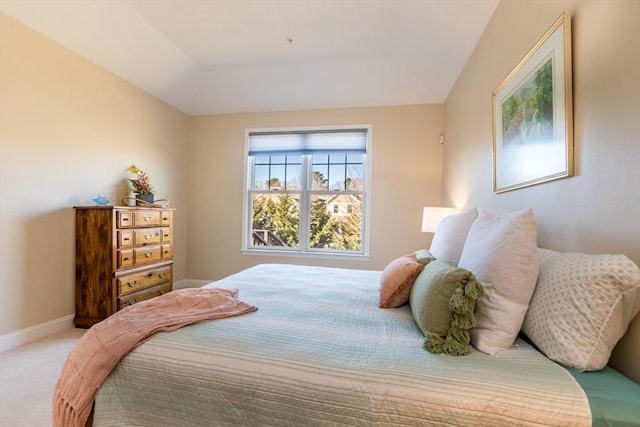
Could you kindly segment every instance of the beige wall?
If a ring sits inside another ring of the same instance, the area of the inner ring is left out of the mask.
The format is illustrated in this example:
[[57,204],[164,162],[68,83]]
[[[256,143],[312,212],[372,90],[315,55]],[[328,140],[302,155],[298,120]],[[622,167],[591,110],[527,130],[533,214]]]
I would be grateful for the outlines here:
[[186,183],[183,171],[185,167],[186,116],[85,59],[0,13],[0,271],[0,335],[20,330],[69,315],[74,312],[74,216],[72,205],[93,205],[92,198],[99,194],[118,202],[123,196],[125,171],[130,162],[135,162],[149,172],[160,197],[167,197],[178,210],[176,216],[176,275],[178,279],[186,277],[186,216],[184,188]]
[[[382,269],[393,258],[426,246],[429,235],[420,232],[423,206],[440,204],[442,146],[438,140],[443,128],[443,105],[416,105],[414,106],[354,108],[268,113],[216,115],[189,118],[189,206],[188,271],[191,279],[217,279],[258,263],[275,262],[299,263],[365,269]],[[371,214],[371,261],[343,261],[303,258],[244,255],[240,253],[242,224],[242,199],[244,186],[243,167],[245,163],[245,128],[340,125],[344,124],[369,124],[373,126],[371,147],[372,175]]]
[[[447,204],[482,207],[498,212],[532,206],[538,222],[540,246],[566,251],[579,251],[591,253],[623,253],[640,264],[640,77],[640,2],[633,0],[540,0],[536,1],[502,0],[446,102],[446,141],[444,149],[443,201]],[[501,194],[492,194],[492,158],[491,93],[555,20],[566,9],[572,13],[573,37],[575,164],[575,176]],[[636,347],[634,359],[616,354],[612,363],[640,381],[640,367]],[[635,343],[640,342],[640,318],[635,318],[633,333]],[[632,347],[628,340],[620,346]]]

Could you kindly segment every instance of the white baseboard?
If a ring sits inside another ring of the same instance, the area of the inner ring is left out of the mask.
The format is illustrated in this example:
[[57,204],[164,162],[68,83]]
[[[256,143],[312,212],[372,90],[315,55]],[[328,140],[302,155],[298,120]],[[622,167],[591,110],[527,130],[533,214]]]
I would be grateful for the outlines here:
[[74,314],[66,316],[43,323],[17,331],[0,336],[0,353],[28,343],[55,333],[71,329],[74,327],[73,322]]
[[[50,335],[56,333],[75,328],[73,322],[74,314],[66,316],[43,323],[27,328],[0,336],[0,353]],[[173,283],[173,289],[193,288],[200,287],[213,281],[210,280],[182,279]]]
[[205,280],[187,279],[183,279],[181,280],[175,281],[173,284],[173,289],[194,288],[200,287],[207,284],[212,282],[212,280]]

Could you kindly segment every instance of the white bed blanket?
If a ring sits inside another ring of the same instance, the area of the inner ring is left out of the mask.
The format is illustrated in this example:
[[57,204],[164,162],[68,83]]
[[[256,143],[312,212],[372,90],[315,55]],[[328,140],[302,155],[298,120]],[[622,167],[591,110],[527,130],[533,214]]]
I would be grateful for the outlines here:
[[239,290],[239,297],[260,310],[243,316],[193,325],[168,333],[160,333],[125,357],[107,379],[96,396],[94,426],[427,426],[591,426],[591,416],[587,398],[572,376],[521,340],[512,349],[491,357],[474,350],[470,356],[455,357],[431,354],[422,348],[423,336],[413,319],[408,306],[392,309],[378,309],[379,271],[353,270],[265,263],[209,285]]

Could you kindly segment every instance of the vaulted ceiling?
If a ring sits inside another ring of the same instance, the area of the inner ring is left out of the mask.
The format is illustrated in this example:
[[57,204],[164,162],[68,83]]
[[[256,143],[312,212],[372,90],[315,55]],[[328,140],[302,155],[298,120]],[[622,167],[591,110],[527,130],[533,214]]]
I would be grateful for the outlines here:
[[164,101],[189,114],[269,111],[340,107],[394,105],[444,102],[500,0],[0,0],[0,10]]

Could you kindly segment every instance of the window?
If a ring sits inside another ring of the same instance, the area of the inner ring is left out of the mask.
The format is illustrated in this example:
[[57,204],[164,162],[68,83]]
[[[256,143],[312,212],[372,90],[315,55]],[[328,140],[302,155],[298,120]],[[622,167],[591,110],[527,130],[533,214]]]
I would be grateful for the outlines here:
[[367,155],[369,128],[358,127],[343,129],[248,131],[247,188],[245,195],[246,213],[243,248],[264,251],[289,251],[293,253],[338,254],[366,255],[367,181]]

